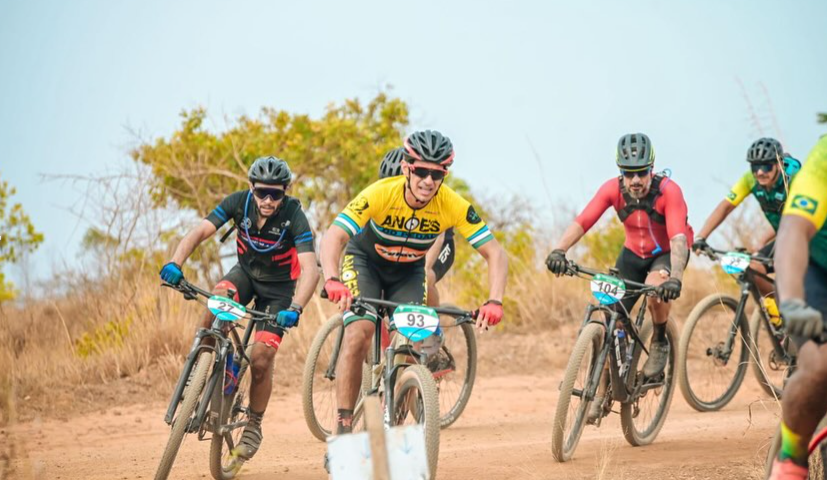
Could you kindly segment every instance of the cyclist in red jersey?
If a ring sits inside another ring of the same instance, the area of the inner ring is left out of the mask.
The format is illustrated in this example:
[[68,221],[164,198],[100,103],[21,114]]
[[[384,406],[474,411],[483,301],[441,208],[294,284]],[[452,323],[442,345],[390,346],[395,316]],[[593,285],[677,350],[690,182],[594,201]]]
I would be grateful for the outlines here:
[[[693,231],[687,220],[687,206],[680,187],[668,177],[654,173],[654,150],[648,137],[640,133],[624,135],[619,141],[617,151],[617,162],[621,175],[604,183],[583,211],[566,230],[562,238],[546,260],[549,270],[558,275],[565,273],[567,264],[565,253],[581,239],[609,207],[614,207],[625,228],[626,240],[615,265],[623,278],[658,286],[659,301],[650,302],[649,306],[654,322],[653,336],[649,350],[650,355],[642,370],[649,378],[659,375],[665,368],[669,351],[665,335],[670,306],[668,301],[678,299],[681,291],[681,280],[689,258],[689,246],[693,241]],[[629,295],[616,305],[621,314],[628,313],[633,308],[638,296]],[[602,405],[601,401],[595,401],[594,405]]]

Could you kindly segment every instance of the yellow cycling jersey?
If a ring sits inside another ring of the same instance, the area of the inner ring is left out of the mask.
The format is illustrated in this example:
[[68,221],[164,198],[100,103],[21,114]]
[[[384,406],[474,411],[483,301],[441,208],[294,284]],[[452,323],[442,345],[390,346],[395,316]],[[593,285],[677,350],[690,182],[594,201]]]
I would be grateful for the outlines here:
[[470,203],[450,188],[443,184],[433,199],[425,206],[419,209],[411,208],[405,200],[405,186],[407,179],[402,175],[377,181],[362,191],[334,220],[334,224],[346,231],[351,238],[350,244],[357,247],[373,259],[396,263],[412,263],[422,260],[438,235],[453,227],[470,242],[475,249],[493,239],[493,235]]
[[797,215],[809,219],[819,231],[824,226],[827,219],[827,135],[824,135],[810,153],[804,165],[792,184],[790,194],[785,207],[784,214]]

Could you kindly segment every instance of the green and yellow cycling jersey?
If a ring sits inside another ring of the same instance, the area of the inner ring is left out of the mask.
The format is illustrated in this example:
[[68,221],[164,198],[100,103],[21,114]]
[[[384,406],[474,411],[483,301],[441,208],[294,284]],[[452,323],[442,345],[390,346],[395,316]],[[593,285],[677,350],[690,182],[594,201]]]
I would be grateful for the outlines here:
[[346,231],[351,238],[349,245],[356,247],[368,255],[370,259],[383,265],[404,263],[409,264],[423,260],[428,250],[440,234],[453,227],[470,242],[475,249],[493,239],[493,235],[470,203],[450,188],[443,184],[433,199],[425,206],[419,209],[411,208],[405,200],[405,184],[407,180],[403,175],[377,181],[364,190],[336,217],[334,224]]
[[804,165],[793,181],[788,199],[784,211],[784,215],[794,215],[802,217],[810,221],[818,231],[810,243],[810,256],[813,261],[820,266],[827,270],[827,135],[821,137],[819,141],[810,153]]
[[732,188],[727,196],[727,200],[734,206],[740,205],[750,194],[754,195],[767,219],[774,229],[777,231],[779,226],[783,207],[788,197],[787,193],[788,191],[790,179],[785,173],[780,174],[776,182],[771,189],[766,189],[758,184],[752,172],[749,171],[744,174]]

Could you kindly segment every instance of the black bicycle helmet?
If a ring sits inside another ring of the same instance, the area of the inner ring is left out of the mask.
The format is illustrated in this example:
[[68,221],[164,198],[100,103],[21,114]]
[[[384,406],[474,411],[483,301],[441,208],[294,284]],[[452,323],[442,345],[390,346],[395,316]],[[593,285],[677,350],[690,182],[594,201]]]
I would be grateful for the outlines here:
[[751,163],[759,163],[774,162],[784,157],[783,148],[779,141],[773,138],[765,138],[767,137],[756,140],[750,147],[747,154],[747,161]]
[[404,141],[405,156],[407,161],[419,160],[440,165],[446,168],[451,166],[455,155],[452,143],[450,139],[437,131],[428,130],[411,133]]
[[288,185],[292,179],[292,174],[286,161],[273,156],[259,157],[249,169],[248,176],[250,182],[257,182],[266,184],[283,185]]
[[649,137],[642,133],[625,134],[619,139],[617,147],[616,160],[617,166],[623,169],[642,169],[653,166],[655,159],[655,153]]
[[402,175],[402,170],[401,163],[404,158],[405,147],[400,147],[388,151],[381,162],[379,170],[379,178],[382,179]]

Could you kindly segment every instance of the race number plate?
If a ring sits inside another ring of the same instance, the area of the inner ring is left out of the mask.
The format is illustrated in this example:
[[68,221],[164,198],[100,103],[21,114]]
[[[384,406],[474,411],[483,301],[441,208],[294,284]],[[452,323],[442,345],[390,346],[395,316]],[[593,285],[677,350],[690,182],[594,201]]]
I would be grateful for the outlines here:
[[591,281],[591,290],[594,297],[603,305],[610,305],[616,303],[622,299],[625,294],[626,290],[624,281],[618,278],[601,274],[596,274]]
[[220,296],[213,296],[208,299],[207,304],[209,310],[220,320],[233,322],[242,318],[246,315],[246,311],[245,307],[228,298]]
[[721,259],[721,265],[724,271],[728,274],[736,274],[744,272],[750,264],[750,256],[747,254],[739,252],[727,252]]
[[414,342],[422,341],[435,333],[439,333],[439,317],[433,308],[417,305],[399,305],[394,312],[392,318],[393,327],[397,330],[404,336]]

